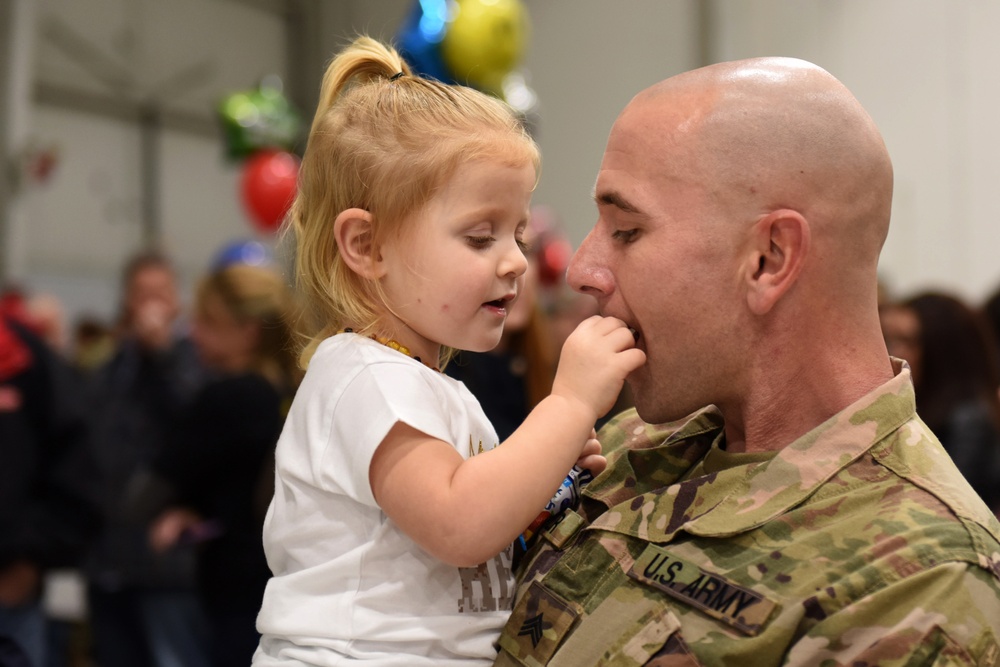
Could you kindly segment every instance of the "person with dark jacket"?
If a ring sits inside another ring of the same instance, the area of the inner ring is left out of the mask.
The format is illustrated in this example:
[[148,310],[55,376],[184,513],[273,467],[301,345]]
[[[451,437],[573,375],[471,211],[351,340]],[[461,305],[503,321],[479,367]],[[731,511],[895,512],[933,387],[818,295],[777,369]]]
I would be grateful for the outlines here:
[[167,259],[157,254],[142,253],[129,262],[124,273],[122,321],[118,347],[108,363],[94,375],[92,392],[96,445],[104,477],[102,501],[105,527],[87,562],[89,615],[96,657],[101,667],[204,667],[208,662],[203,616],[194,589],[194,554],[191,548],[158,555],[150,549],[146,539],[147,526],[131,519],[125,502],[129,480],[161,454],[181,412],[199,389],[204,374],[191,341],[178,331],[179,303],[174,272]]
[[43,576],[47,568],[77,566],[100,523],[95,491],[100,482],[97,475],[81,386],[71,368],[23,324],[0,315],[0,639],[2,663],[44,667],[46,659],[46,619],[40,600]]

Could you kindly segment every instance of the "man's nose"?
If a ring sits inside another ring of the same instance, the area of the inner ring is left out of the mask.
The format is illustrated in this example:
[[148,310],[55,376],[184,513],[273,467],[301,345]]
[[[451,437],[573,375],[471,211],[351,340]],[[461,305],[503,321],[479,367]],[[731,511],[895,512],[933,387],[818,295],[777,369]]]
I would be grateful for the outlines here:
[[593,231],[591,231],[572,257],[567,270],[567,282],[576,291],[600,298],[611,294],[613,290],[613,277],[604,260],[602,251]]

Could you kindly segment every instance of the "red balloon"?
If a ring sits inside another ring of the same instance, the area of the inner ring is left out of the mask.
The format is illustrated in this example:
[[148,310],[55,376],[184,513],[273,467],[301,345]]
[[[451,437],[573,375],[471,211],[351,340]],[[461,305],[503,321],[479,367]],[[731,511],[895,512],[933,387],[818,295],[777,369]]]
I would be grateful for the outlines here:
[[296,155],[284,151],[266,150],[254,154],[246,162],[242,173],[241,188],[243,203],[255,226],[262,232],[271,233],[279,228],[294,198],[300,161]]
[[553,238],[544,243],[540,251],[539,274],[540,281],[543,286],[553,286],[561,282],[566,272],[571,257],[573,253],[573,248],[568,240],[561,238]]

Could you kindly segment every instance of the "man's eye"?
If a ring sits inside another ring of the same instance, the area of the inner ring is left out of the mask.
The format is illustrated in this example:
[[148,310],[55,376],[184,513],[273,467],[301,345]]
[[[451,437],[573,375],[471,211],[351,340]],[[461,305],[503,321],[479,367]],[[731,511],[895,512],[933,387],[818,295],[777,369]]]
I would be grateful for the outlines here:
[[612,238],[616,241],[623,243],[629,243],[635,240],[639,230],[637,229],[630,229],[626,230],[617,230],[612,233]]
[[495,238],[491,236],[468,236],[466,238],[469,245],[474,248],[482,249],[487,247],[495,241]]

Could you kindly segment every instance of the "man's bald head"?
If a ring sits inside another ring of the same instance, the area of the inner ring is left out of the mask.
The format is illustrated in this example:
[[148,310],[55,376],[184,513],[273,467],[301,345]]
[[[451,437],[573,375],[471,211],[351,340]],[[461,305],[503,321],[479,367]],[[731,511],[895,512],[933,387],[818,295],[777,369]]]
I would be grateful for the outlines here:
[[846,88],[824,70],[800,60],[769,58],[718,64],[673,77],[638,94],[620,115],[610,133],[594,189],[599,219],[574,256],[567,274],[573,288],[596,297],[602,313],[624,320],[635,332],[648,361],[628,377],[639,416],[654,423],[677,419],[706,404],[715,404],[725,416],[728,442],[757,449],[788,442],[882,382],[891,371],[877,318],[877,259],[887,232],[892,190],[892,170],[885,146],[872,120]]
[[[873,269],[887,233],[892,195],[892,167],[885,145],[873,121],[849,90],[828,72],[806,61],[788,58],[759,58],[716,64],[672,77],[638,94],[623,114],[638,112],[662,116],[656,124],[671,135],[660,137],[676,148],[688,143],[690,161],[682,167],[691,179],[700,179],[719,203],[764,212],[784,207],[799,211],[809,220],[818,242],[830,244]],[[662,123],[663,116],[678,115],[677,123]]]

